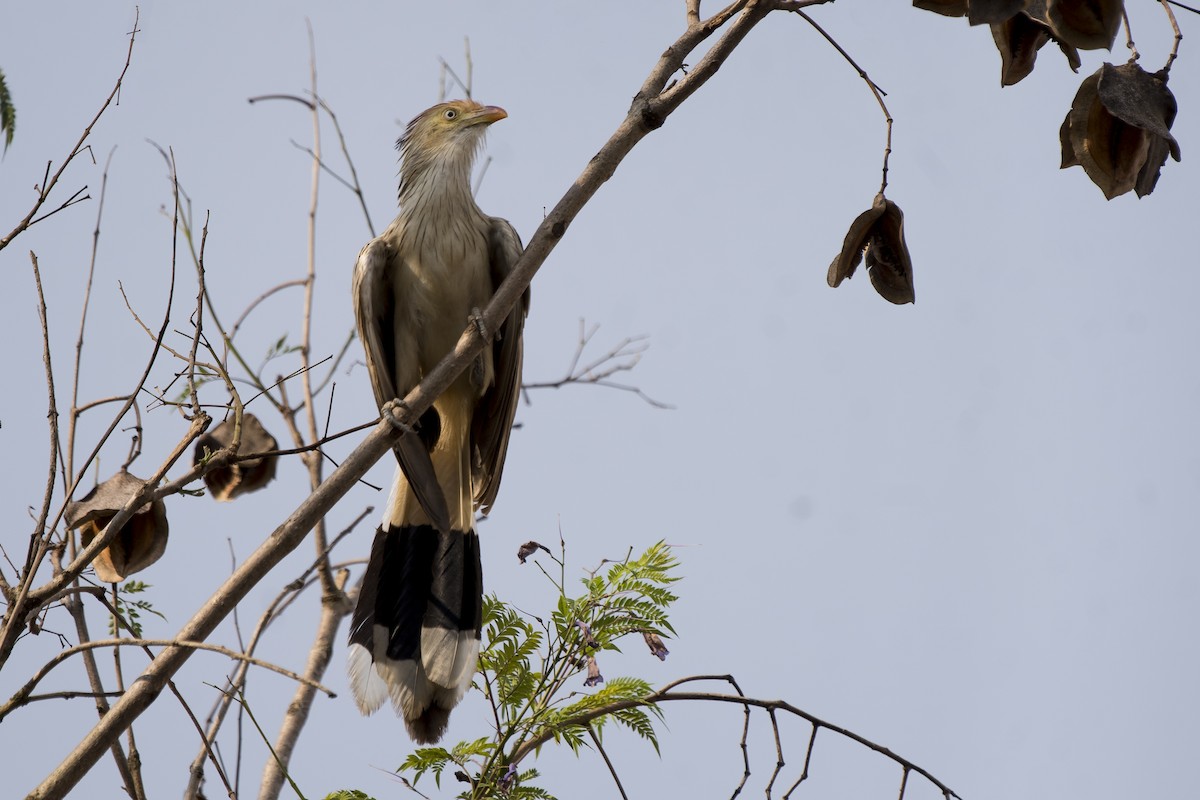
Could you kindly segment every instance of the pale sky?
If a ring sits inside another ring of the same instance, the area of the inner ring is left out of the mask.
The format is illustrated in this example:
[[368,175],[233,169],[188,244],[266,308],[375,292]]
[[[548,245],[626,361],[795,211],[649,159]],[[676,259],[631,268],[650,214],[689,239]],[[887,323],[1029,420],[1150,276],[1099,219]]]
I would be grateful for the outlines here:
[[[549,587],[514,551],[529,538],[553,545],[561,529],[575,573],[665,538],[682,562],[669,660],[651,659],[639,640],[600,663],[606,677],[635,674],[657,685],[691,674],[732,673],[749,695],[789,702],[888,747],[934,773],[965,799],[1179,796],[1191,789],[1200,731],[1200,647],[1195,636],[1200,556],[1200,367],[1189,353],[1200,335],[1195,223],[1197,77],[1187,39],[1172,74],[1183,163],[1168,162],[1153,196],[1107,201],[1079,168],[1059,171],[1058,130],[1081,78],[1127,52],[1086,53],[1078,76],[1051,44],[1025,82],[1002,90],[990,32],[894,3],[843,2],[812,12],[883,88],[896,123],[888,195],[904,208],[918,303],[896,308],[874,293],[864,272],[832,291],[824,276],[847,228],[878,190],[883,118],[858,75],[801,19],[778,14],[761,23],[713,79],[638,146],[580,215],[536,278],[526,334],[526,381],[558,379],[571,358],[581,318],[598,325],[597,354],[626,337],[647,336],[650,348],[627,380],[674,410],[656,409],[627,393],[586,386],[536,392],[520,410],[498,503],[481,531],[486,589],[533,613],[548,612]],[[210,285],[230,321],[267,288],[304,275],[309,179],[310,118],[298,104],[247,104],[248,96],[309,88],[306,17],[315,31],[320,93],[339,114],[377,229],[393,215],[399,126],[438,99],[439,56],[460,69],[469,36],[476,98],[510,113],[490,131],[480,206],[511,221],[526,239],[619,123],[651,65],[683,29],[683,2],[650,3],[141,3],[140,31],[120,101],[93,131],[93,153],[67,171],[60,198],[86,184],[94,198],[112,148],[80,399],[128,392],[141,372],[149,342],[125,309],[118,283],[144,318],[160,319],[170,264],[169,181],[153,142],[172,148],[198,224],[211,210],[206,259]],[[45,480],[46,399],[29,250],[36,250],[47,290],[60,409],[69,406],[70,367],[97,210],[95,199],[39,224],[2,253],[0,451],[6,458],[4,550],[20,560]],[[28,210],[48,159],[57,165],[110,90],[124,60],[133,4],[13,3],[0,27],[0,62],[18,111],[16,139],[0,165],[0,226],[5,234]],[[271,488],[232,504],[173,497],[170,548],[141,575],[165,621],[145,616],[146,636],[171,637],[230,571],[229,544],[244,557],[300,502],[307,482],[292,459]],[[632,735],[611,729],[606,740],[630,797],[728,797],[741,775],[738,708],[669,706],[659,758]],[[308,797],[356,787],[379,797],[412,797],[389,774],[412,748],[390,711],[362,719],[347,690],[342,644],[325,679],[340,697],[318,698],[291,773]],[[369,235],[354,197],[325,178],[319,211],[314,356],[335,353],[353,325],[349,272]],[[23,707],[0,724],[5,784],[15,797],[35,787],[96,722],[90,700]],[[901,773],[890,761],[822,732],[802,797],[895,797]],[[136,726],[151,796],[179,796],[198,740],[176,702],[164,698]],[[536,762],[544,787],[561,798],[619,797],[600,758],[547,748]],[[261,307],[238,336],[252,356],[300,335],[300,291],[291,289]],[[311,591],[273,628],[262,656],[302,670],[320,599]],[[375,411],[364,369],[338,374],[330,430],[367,422]],[[175,681],[202,717],[230,663],[217,654],[194,655]],[[1131,3],[1141,62],[1152,71],[1164,63],[1171,33],[1156,3]],[[133,472],[149,474],[186,429],[174,411],[146,412],[146,443]],[[0,678],[4,699],[61,646],[50,633],[22,640]],[[249,685],[254,714],[273,736],[294,685],[258,671]],[[244,635],[269,601],[313,559],[306,543],[240,606]],[[776,760],[765,717],[754,718],[750,796],[760,794]],[[476,695],[454,712],[447,742],[486,735],[489,713]],[[79,797],[121,797],[120,780],[108,758],[80,785]],[[247,725],[241,794],[254,796],[266,749]],[[785,723],[785,786],[798,777],[809,729]],[[328,518],[335,532],[383,496],[359,487]],[[180,269],[174,328],[185,329],[196,290],[192,274]],[[56,669],[44,690],[86,689],[80,661]],[[100,478],[117,470],[129,446],[122,433],[101,454]],[[339,551],[342,559],[366,557],[372,530],[364,524]],[[59,611],[45,625],[75,641],[71,622]],[[908,798],[937,798],[936,789],[913,777]],[[150,382],[163,387],[177,366],[162,359]],[[94,411],[81,450],[110,419]],[[385,459],[369,477],[387,485],[394,467]],[[260,402],[263,419],[283,442],[282,423]],[[328,448],[339,460],[361,439],[353,436]],[[146,662],[126,652],[127,680]],[[229,623],[214,640],[237,641]],[[335,165],[333,128],[323,142]]]

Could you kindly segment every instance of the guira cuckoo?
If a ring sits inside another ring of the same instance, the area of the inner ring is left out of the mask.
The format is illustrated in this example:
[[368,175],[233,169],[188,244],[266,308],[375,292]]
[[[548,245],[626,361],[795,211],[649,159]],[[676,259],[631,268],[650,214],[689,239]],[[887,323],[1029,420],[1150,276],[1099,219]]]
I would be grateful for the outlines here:
[[477,323],[491,342],[397,444],[398,471],[382,522],[376,534],[351,625],[348,665],[351,686],[361,712],[371,714],[389,698],[415,741],[428,744],[442,737],[450,712],[471,685],[479,651],[482,593],[480,550],[473,524],[476,508],[487,514],[496,499],[518,397],[522,358],[522,331],[529,300],[528,290],[497,331],[484,331],[479,314],[523,251],[512,224],[481,212],[470,188],[470,172],[489,125],[508,116],[502,108],[461,100],[438,104],[414,118],[396,144],[400,152],[399,215],[382,234],[363,247],[354,270],[353,291],[357,325],[376,401],[385,415],[452,349],[468,325]]

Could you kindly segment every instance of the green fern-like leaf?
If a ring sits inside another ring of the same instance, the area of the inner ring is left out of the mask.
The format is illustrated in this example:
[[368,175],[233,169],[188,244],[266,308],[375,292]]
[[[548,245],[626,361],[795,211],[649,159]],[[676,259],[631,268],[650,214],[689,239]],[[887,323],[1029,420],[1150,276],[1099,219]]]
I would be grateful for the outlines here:
[[[165,620],[165,616],[153,608],[152,604],[146,600],[131,600],[128,596],[144,593],[153,586],[143,582],[131,580],[119,587],[115,602],[115,608],[128,627],[127,629],[134,636],[140,638],[143,634],[143,630],[140,620],[142,612],[146,612]],[[116,619],[110,616],[108,625],[109,635],[118,636],[122,631],[126,630],[125,626],[120,625]]]
[[409,755],[400,766],[398,772],[413,772],[412,781],[414,785],[426,774],[432,773],[439,788],[441,775],[448,764],[452,763],[450,751],[440,747],[429,747],[425,748],[419,748]]
[[649,716],[642,707],[633,707],[619,710],[613,713],[613,719],[642,738],[650,742],[656,753],[660,753],[657,735]]
[[4,153],[6,153],[13,140],[15,129],[16,113],[3,71],[0,69],[0,130],[3,134],[5,139]]
[[533,798],[537,800],[557,800],[554,796],[542,788],[530,785],[530,781],[540,776],[536,769],[530,769],[518,774],[513,784],[503,795],[507,798]]

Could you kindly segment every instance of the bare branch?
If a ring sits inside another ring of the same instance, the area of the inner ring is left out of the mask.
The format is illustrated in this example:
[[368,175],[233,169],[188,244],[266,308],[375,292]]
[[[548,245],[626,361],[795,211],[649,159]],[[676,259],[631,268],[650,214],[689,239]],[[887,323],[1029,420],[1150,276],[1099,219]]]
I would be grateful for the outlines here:
[[[36,253],[29,251],[38,299],[38,312],[43,342],[43,358],[46,375],[48,402],[47,418],[49,429],[49,438],[48,476],[44,492],[42,505],[32,534],[25,567],[26,577],[35,566],[36,555],[46,536],[46,525],[53,497],[60,442],[58,420],[59,415],[56,406],[54,377],[51,359],[50,344],[45,298]],[[28,581],[22,582],[27,585]]]
[[82,642],[58,653],[39,669],[30,680],[0,707],[0,721],[15,709],[25,705],[26,699],[41,680],[56,666],[76,654],[102,647],[158,647],[181,648],[213,652],[269,670],[311,687],[331,697],[337,697],[336,693],[321,684],[295,672],[263,660],[246,655],[230,648],[205,642],[168,639],[122,638]]
[[[1170,23],[1174,36],[1173,45],[1163,69],[1163,73],[1168,73],[1178,55],[1179,48],[1183,37],[1173,12],[1170,7],[1170,0],[1160,0]],[[1185,6],[1180,6],[1194,12],[1199,13],[1196,9],[1189,8]]]
[[582,356],[600,326],[594,325],[586,331],[584,321],[580,319],[580,332],[575,352],[563,377],[553,381],[523,382],[521,388],[527,403],[531,402],[527,392],[538,389],[557,389],[572,384],[593,385],[633,392],[655,408],[672,409],[672,405],[654,399],[637,387],[607,380],[618,372],[632,371],[649,345],[644,336],[626,337],[607,352],[584,366],[578,366]]
[[596,749],[602,757],[606,765],[623,800],[628,800],[628,796],[625,791],[622,785],[618,774],[593,727],[589,725],[587,729],[590,737]]
[[239,329],[251,312],[260,304],[275,294],[289,288],[300,287],[304,286],[306,282],[304,279],[292,279],[279,284],[265,291],[252,301],[244,310],[234,323],[230,330],[229,337],[231,339],[235,338]]
[[38,189],[38,195],[31,209],[10,233],[0,239],[0,251],[30,226],[73,204],[82,200],[79,196],[86,188],[79,190],[56,209],[39,218],[37,215],[67,168],[77,155],[85,149],[85,143],[94,127],[118,95],[126,73],[130,65],[136,36],[139,31],[138,26],[140,11],[135,6],[135,18],[133,28],[129,33],[129,43],[125,62],[112,90],[94,117],[85,127],[79,139],[53,176],[49,176],[50,164],[47,165],[46,176]]
[[371,237],[375,238],[376,234],[366,203],[364,194],[342,130],[333,109],[320,97],[315,97],[316,101],[329,117],[335,129],[344,158],[351,175],[351,188],[358,199]]
[[882,179],[879,193],[883,193],[887,186],[888,167],[890,155],[892,151],[892,137],[893,119],[883,99],[886,94],[869,76],[866,72],[832,36],[810,16],[801,9],[801,5],[790,9],[796,14],[801,17],[821,35],[857,72],[860,77],[866,84],[878,103],[885,117],[886,123],[886,139],[882,170]]

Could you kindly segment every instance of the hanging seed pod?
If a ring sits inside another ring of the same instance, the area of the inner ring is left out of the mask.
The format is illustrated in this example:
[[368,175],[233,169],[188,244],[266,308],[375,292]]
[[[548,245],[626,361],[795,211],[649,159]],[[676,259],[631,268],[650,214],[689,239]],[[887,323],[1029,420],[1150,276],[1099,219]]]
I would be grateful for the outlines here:
[[991,24],[997,24],[1009,19],[1023,10],[1027,4],[1027,0],[968,0],[968,19],[970,25]]
[[872,284],[881,296],[895,304],[915,303],[912,265],[903,230],[903,214],[899,206],[881,193],[875,197],[872,207],[855,219],[844,240],[842,250],[830,265],[826,281],[835,289],[844,280],[852,277],[864,255]]
[[1024,10],[1001,22],[990,25],[993,38],[1002,58],[1001,86],[1014,85],[1032,72],[1036,62],[1037,52],[1048,42],[1054,39],[1065,56],[1072,70],[1077,72],[1081,65],[1081,60],[1077,49],[1057,37],[1047,18],[1046,0],[1029,0]]
[[959,17],[966,16],[968,12],[968,4],[967,0],[913,0],[913,6],[919,9],[931,11],[945,16],[954,17]]
[[[119,582],[151,565],[163,555],[167,545],[169,529],[165,504],[162,500],[156,500],[135,512],[112,541],[93,561],[93,567],[99,580],[108,583]],[[109,522],[141,488],[144,482],[124,470],[97,486],[81,500],[68,505],[66,516],[68,528],[79,530],[84,548],[103,531]]]
[[[235,463],[209,471],[204,476],[204,480],[214,498],[219,501],[229,501],[240,495],[263,488],[274,479],[277,456],[266,456]],[[241,453],[267,452],[277,449],[277,442],[266,430],[254,415],[247,413],[242,417]],[[226,420],[198,439],[194,451],[193,464],[198,465],[206,455],[228,446],[233,441],[234,427],[232,420]]]
[[1123,0],[1047,0],[1047,19],[1058,39],[1080,49],[1111,49],[1121,22],[1124,4]]
[[1148,74],[1133,61],[1119,67],[1107,64],[1082,82],[1060,131],[1060,142],[1062,149],[1062,168],[1080,165],[1109,200],[1134,189],[1140,198],[1152,192],[1168,155],[1180,161],[1180,147],[1170,132],[1177,110],[1176,101],[1166,85],[1166,72]]

